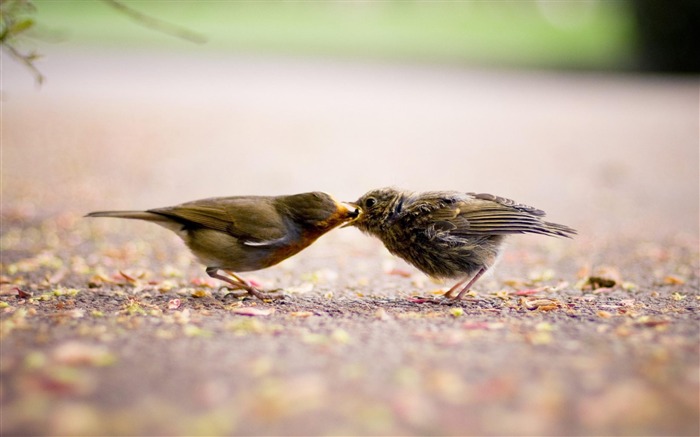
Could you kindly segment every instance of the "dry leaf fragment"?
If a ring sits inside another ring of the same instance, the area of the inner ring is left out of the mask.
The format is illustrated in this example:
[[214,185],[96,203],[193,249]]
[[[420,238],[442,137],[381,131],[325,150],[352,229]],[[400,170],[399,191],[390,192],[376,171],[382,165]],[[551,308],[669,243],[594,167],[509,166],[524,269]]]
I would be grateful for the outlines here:
[[503,300],[508,301],[510,298],[508,291],[504,290],[503,290],[492,293],[497,297]]
[[108,277],[102,274],[94,274],[88,281],[88,287],[91,288],[97,288],[105,284],[109,284],[114,283],[114,281]]
[[616,284],[616,280],[608,278],[599,276],[589,276],[587,280],[587,284],[594,290],[601,288],[613,288]]
[[595,271],[591,276],[601,277],[613,280],[617,283],[622,283],[622,276],[618,268],[611,266],[607,265],[603,265],[596,268]]
[[181,300],[177,298],[175,299],[171,299],[168,303],[168,309],[170,310],[174,310],[178,309],[181,305]]
[[429,302],[434,302],[434,299],[430,298],[418,297],[410,297],[409,296],[408,301],[414,303],[420,303],[418,304]]
[[688,296],[680,294],[679,292],[676,292],[671,295],[671,296],[674,300],[679,301],[684,299]]
[[669,320],[659,319],[654,319],[648,316],[640,316],[635,322],[636,324],[648,327],[657,327],[669,325],[670,321]]
[[123,277],[129,283],[133,285],[135,285],[138,281],[139,280],[131,276],[120,270],[119,273],[119,275]]
[[205,278],[195,277],[189,282],[196,287],[201,287],[214,288],[217,286],[216,285],[215,281],[211,278]]
[[561,305],[558,301],[551,299],[544,298],[540,299],[529,299],[521,298],[520,304],[529,310],[548,311],[558,309]]
[[142,306],[140,302],[132,298],[130,298],[127,303],[124,304],[123,309],[119,312],[125,313],[129,315],[146,315],[146,312]]
[[478,293],[477,292],[473,290],[469,290],[464,296],[471,297],[477,297],[478,295]]
[[32,297],[32,293],[30,292],[25,291],[17,287],[14,287],[13,290],[17,292],[17,297],[21,299],[28,299]]
[[205,290],[199,289],[195,289],[191,294],[192,297],[199,298],[205,297],[207,296],[207,292]]
[[597,314],[599,317],[607,319],[612,317],[613,316],[612,313],[611,313],[607,311],[601,310],[597,312]]
[[293,311],[295,312],[291,312],[290,315],[291,317],[306,318],[314,315],[314,313],[310,311]]
[[161,293],[166,293],[172,289],[177,287],[177,285],[174,281],[170,280],[165,280],[161,282],[156,282],[156,283],[152,285],[156,285],[156,289]]
[[681,285],[685,284],[685,280],[677,276],[673,275],[669,275],[664,278],[664,284],[671,285]]
[[273,314],[276,310],[273,308],[268,308],[264,309],[252,307],[240,307],[231,309],[231,313],[247,316],[267,316]]

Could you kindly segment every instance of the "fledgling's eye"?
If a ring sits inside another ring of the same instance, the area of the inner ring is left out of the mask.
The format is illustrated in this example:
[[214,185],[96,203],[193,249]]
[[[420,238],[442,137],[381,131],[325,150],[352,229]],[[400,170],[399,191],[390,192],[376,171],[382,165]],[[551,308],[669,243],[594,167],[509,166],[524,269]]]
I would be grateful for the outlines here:
[[370,197],[365,200],[365,205],[368,209],[369,208],[373,207],[376,203],[376,199],[372,197]]

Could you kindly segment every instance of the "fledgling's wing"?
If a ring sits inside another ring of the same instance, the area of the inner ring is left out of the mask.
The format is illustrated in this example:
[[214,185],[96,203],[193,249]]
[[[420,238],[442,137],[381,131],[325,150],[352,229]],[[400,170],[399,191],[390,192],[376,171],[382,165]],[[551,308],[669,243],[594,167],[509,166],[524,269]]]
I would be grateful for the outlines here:
[[456,229],[451,233],[462,234],[494,234],[498,235],[520,233],[531,233],[552,236],[570,237],[577,232],[573,229],[567,226],[545,221],[542,219],[545,215],[544,211],[504,198],[487,194],[470,194],[472,199],[456,204],[459,211],[458,217],[455,221]]
[[553,236],[571,237],[577,231],[566,226],[541,220],[545,213],[538,209],[512,201],[512,200],[488,194],[466,194],[447,192],[442,194],[435,192],[422,195],[411,202],[407,215],[412,211],[415,216],[420,211],[419,220],[430,236],[448,235],[455,237],[461,237],[516,234],[521,233],[532,233]]
[[539,209],[526,205],[518,203],[510,199],[486,193],[472,193],[466,193],[475,199],[491,201],[492,202],[533,215],[538,216],[546,216],[545,212]]

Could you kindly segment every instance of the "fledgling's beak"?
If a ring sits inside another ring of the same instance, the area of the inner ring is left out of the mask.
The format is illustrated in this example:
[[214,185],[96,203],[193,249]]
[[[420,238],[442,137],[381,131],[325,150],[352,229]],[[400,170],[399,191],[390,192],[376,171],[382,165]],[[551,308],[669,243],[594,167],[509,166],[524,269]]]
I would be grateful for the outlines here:
[[342,205],[349,210],[348,215],[351,219],[346,223],[340,227],[345,227],[349,226],[362,214],[362,210],[357,204],[350,202],[341,202],[341,206]]

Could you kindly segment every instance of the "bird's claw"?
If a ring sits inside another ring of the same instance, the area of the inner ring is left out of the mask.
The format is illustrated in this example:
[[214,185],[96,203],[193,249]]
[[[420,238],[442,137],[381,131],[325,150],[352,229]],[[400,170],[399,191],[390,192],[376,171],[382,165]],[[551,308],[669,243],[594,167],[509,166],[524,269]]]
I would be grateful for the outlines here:
[[[255,297],[261,300],[273,300],[282,299],[286,298],[286,295],[281,293],[277,294],[272,294],[283,290],[278,289],[267,291],[263,291],[251,286],[252,287],[248,288],[242,286],[233,288],[233,287],[223,286],[219,289],[226,289],[227,292],[224,294],[224,298],[231,296],[235,298]],[[242,291],[233,291],[235,290],[244,290]]]
[[248,294],[249,294],[258,298],[262,300],[274,300],[287,298],[285,294],[279,292],[283,290],[278,289],[267,291],[262,291],[252,287],[248,290]]

